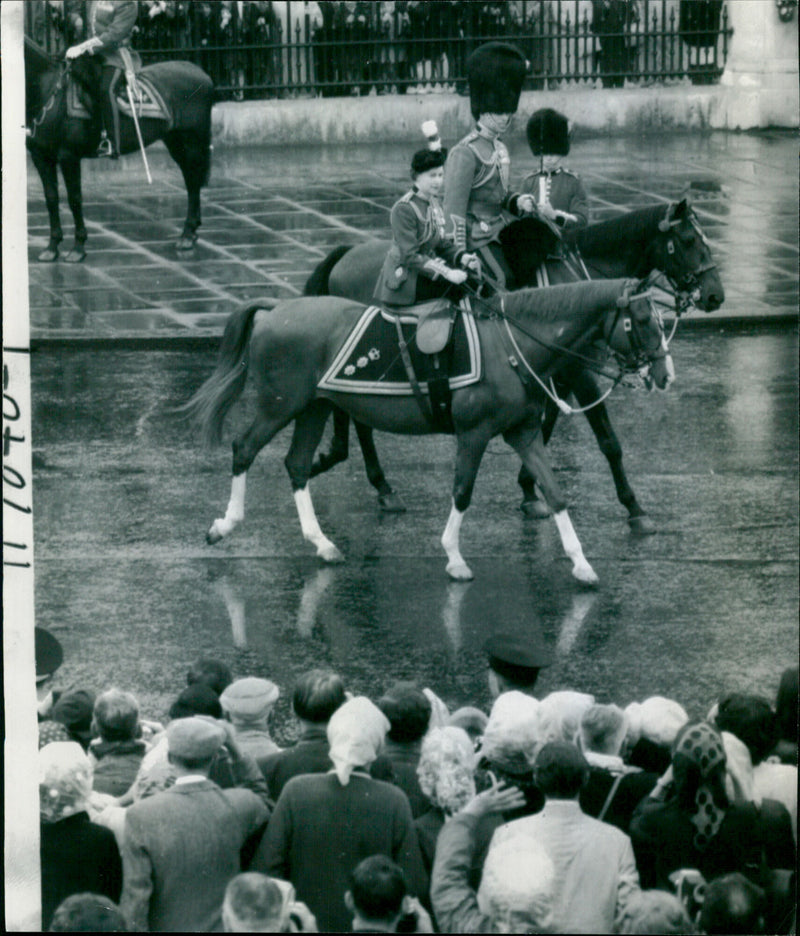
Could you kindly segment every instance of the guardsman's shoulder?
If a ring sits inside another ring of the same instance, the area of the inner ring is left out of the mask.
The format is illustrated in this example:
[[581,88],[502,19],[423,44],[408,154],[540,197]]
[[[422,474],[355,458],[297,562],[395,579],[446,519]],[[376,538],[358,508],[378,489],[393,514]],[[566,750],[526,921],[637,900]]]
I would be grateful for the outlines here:
[[558,171],[566,176],[568,176],[576,179],[580,178],[579,174],[567,167],[560,167]]
[[409,190],[402,196],[398,200],[395,204],[395,208],[396,207],[402,204],[406,204],[410,202],[414,198],[415,194],[413,190]]

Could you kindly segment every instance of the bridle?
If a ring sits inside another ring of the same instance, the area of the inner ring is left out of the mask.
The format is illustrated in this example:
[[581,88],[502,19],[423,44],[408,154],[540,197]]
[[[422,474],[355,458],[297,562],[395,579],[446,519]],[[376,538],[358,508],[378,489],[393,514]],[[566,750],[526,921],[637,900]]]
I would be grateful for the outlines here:
[[[695,308],[695,303],[700,287],[700,278],[706,273],[716,269],[717,265],[710,260],[676,277],[664,269],[663,274],[674,288],[669,290],[676,299],[676,326],[678,317]],[[660,233],[668,233],[683,222],[682,218],[672,219],[673,206],[669,204],[665,215],[658,225]],[[680,236],[667,237],[666,244],[667,253],[672,256],[679,250],[681,260],[686,259]],[[707,239],[691,209],[689,209],[688,221],[706,248],[710,247]],[[674,326],[668,342],[674,334]]]
[[32,120],[32,125],[27,134],[29,138],[33,138],[37,130],[45,120],[48,114],[53,107],[58,97],[64,89],[66,78],[70,71],[71,67],[69,62],[65,61],[61,63],[59,75],[47,100],[36,117]]

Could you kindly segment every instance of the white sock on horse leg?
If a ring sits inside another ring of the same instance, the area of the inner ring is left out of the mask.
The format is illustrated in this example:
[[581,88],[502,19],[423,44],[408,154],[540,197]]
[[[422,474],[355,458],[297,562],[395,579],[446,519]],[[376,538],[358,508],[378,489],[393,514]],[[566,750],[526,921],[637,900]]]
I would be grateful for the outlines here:
[[231,494],[224,518],[215,520],[210,531],[221,537],[228,535],[244,518],[244,511],[246,484],[246,471],[241,474],[232,476]]
[[303,535],[306,540],[315,546],[318,557],[330,562],[341,562],[343,558],[339,550],[322,532],[318,522],[309,491],[307,486],[294,491],[294,496]]
[[441,541],[442,545],[446,552],[448,557],[447,572],[454,578],[461,580],[469,580],[474,576],[460,553],[460,531],[464,513],[458,510],[453,502],[451,510]]
[[565,552],[573,564],[573,575],[582,582],[589,584],[597,583],[598,579],[592,568],[586,559],[570,518],[566,509],[554,514],[554,517]]

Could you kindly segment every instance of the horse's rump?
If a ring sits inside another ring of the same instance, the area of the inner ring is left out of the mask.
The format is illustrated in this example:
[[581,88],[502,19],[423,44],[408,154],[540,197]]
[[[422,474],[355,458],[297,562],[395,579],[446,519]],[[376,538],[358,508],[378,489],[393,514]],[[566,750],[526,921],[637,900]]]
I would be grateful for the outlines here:
[[210,78],[202,69],[188,61],[167,61],[149,64],[138,73],[151,83],[163,100],[171,115],[173,129],[195,130],[207,124],[210,134],[210,113],[213,102],[213,83]]

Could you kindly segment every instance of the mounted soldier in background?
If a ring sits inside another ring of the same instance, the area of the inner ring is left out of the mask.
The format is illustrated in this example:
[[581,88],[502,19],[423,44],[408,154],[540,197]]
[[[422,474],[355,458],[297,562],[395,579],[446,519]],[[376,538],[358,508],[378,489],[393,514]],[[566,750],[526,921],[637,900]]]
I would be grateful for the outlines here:
[[525,177],[521,189],[534,197],[539,217],[557,226],[564,235],[564,239],[558,240],[536,272],[536,285],[545,286],[590,278],[572,242],[574,233],[586,227],[590,220],[590,210],[588,196],[579,176],[561,164],[562,158],[568,155],[570,148],[569,120],[557,111],[546,108],[535,111],[528,120],[526,131],[531,153],[540,160],[540,169]]
[[66,21],[73,36],[84,36],[83,41],[68,48],[66,58],[71,60],[85,54],[96,55],[102,60],[101,77],[98,85],[92,89],[102,122],[102,133],[96,156],[118,158],[120,145],[119,130],[119,117],[115,100],[115,87],[123,69],[129,82],[133,83],[135,73],[141,66],[141,60],[130,44],[138,13],[137,0],[66,0]]

